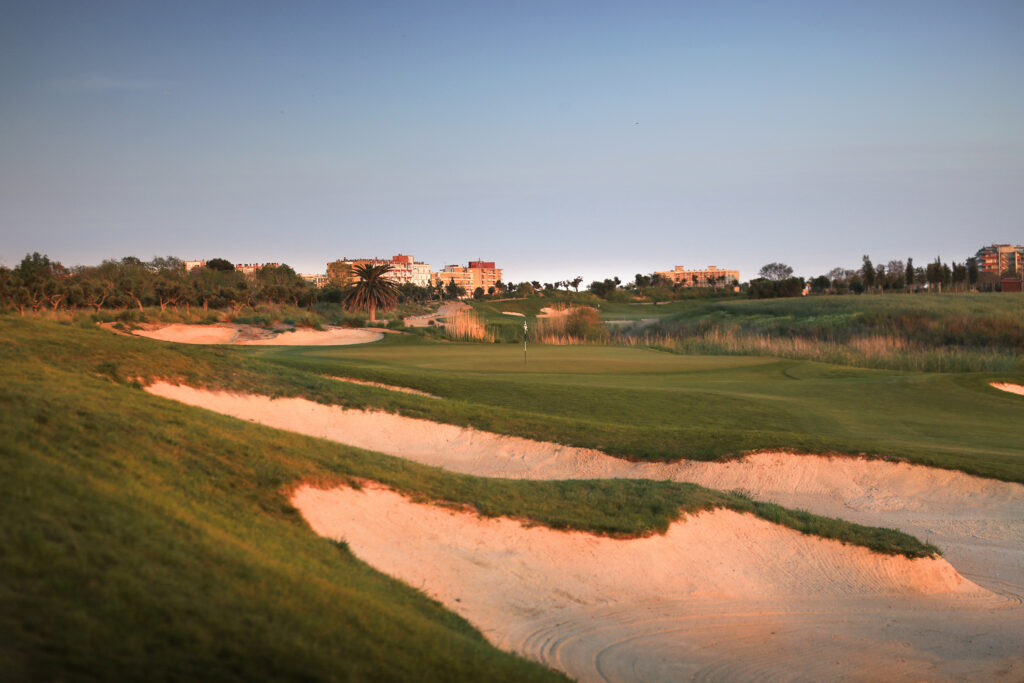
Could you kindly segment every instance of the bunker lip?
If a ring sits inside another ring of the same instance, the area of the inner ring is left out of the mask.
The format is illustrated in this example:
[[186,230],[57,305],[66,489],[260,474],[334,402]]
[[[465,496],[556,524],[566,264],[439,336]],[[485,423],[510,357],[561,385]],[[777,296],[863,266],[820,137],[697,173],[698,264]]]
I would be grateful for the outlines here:
[[163,341],[192,344],[269,345],[294,346],[319,345],[347,345],[374,342],[384,338],[380,330],[362,328],[330,327],[320,330],[309,328],[298,328],[294,330],[271,330],[251,325],[228,323],[219,323],[208,325],[174,323],[170,324],[150,324],[131,331],[135,335]]
[[439,400],[442,397],[409,387],[392,385],[371,381],[348,377],[336,376],[325,376],[329,379],[354,384],[373,387],[398,392],[421,396]]
[[[698,513],[672,524],[666,534],[625,540],[522,524],[509,518],[484,518],[472,512],[419,503],[371,482],[360,489],[297,487],[289,499],[318,535],[345,542],[354,555],[379,570],[420,589],[475,625],[493,645],[540,661],[583,681],[637,678],[637,666],[650,667],[640,679],[687,679],[716,671],[710,678],[743,678],[743,668],[755,663],[761,674],[829,679],[842,672],[817,669],[841,662],[841,669],[871,672],[881,657],[886,669],[877,671],[878,678],[947,678],[968,659],[973,672],[998,672],[1008,659],[1020,659],[1013,631],[1024,623],[1019,610],[1005,609],[1006,602],[963,578],[943,558],[906,559],[799,533],[746,514],[720,509]],[[984,618],[992,632],[978,635],[977,624]],[[976,636],[985,643],[974,651],[968,644]]]
[[[671,523],[667,532],[625,539],[585,531],[553,529],[509,517],[484,517],[467,506],[439,506],[429,502],[418,502],[377,482],[362,480],[358,489],[348,486],[323,487],[307,484],[298,485],[290,492],[290,502],[300,511],[318,534],[343,541],[348,538],[337,522],[362,504],[366,517],[352,515],[372,533],[375,529],[372,519],[386,519],[411,533],[422,533],[418,520],[425,519],[436,535],[448,535],[440,529],[447,524],[466,530],[449,534],[449,545],[468,549],[487,541],[466,536],[481,529],[513,548],[528,549],[528,554],[541,549],[551,556],[544,561],[560,571],[585,557],[607,559],[606,553],[616,553],[614,559],[635,561],[665,580],[648,587],[650,600],[667,590],[678,596],[747,597],[884,594],[950,594],[989,597],[991,593],[959,575],[947,561],[939,557],[913,558],[875,553],[869,549],[806,534],[745,513],[719,508],[693,513]],[[752,563],[726,567],[717,562],[708,564],[698,551],[705,545],[741,558],[747,550],[766,555]],[[602,582],[628,581],[617,568],[604,566]],[[794,555],[803,566],[779,571],[777,565],[793,561],[786,553],[799,546]],[[810,560],[823,548],[829,553],[829,564]],[[660,567],[651,564],[659,560],[670,560]],[[768,561],[767,554],[778,554],[777,560]],[[635,559],[622,556],[637,551]],[[841,576],[832,571],[853,572]],[[670,547],[669,558],[662,555]]]

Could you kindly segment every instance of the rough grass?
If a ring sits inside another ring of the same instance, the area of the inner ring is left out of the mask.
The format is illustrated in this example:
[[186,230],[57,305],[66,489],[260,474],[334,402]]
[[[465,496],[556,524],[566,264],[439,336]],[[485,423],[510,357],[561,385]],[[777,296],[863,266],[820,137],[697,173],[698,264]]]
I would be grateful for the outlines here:
[[445,316],[442,320],[445,336],[453,340],[465,341],[494,342],[494,336],[492,332],[488,331],[484,323],[473,309],[459,309]]
[[[332,485],[371,478],[416,497],[563,528],[627,536],[661,531],[682,514],[720,506],[750,512],[800,530],[907,556],[930,555],[936,549],[900,532],[857,526],[686,484],[637,481],[534,482],[478,479],[332,443],[277,431],[150,396],[137,388],[148,377],[176,377],[196,384],[295,394],[368,405],[394,392],[333,382],[301,370],[266,362],[250,350],[166,344],[68,325],[0,317],[0,360],[5,372],[0,389],[0,572],[0,663],[6,680],[139,679],[231,679],[530,680],[559,678],[546,669],[493,649],[471,626],[416,591],[365,566],[340,545],[317,538],[287,501],[287,492],[304,481]],[[404,395],[392,398],[408,408],[428,399]],[[420,348],[403,340],[390,348],[400,351]]]
[[1024,297],[1007,294],[900,294],[857,296],[826,296],[756,301],[726,301],[694,305],[662,317],[657,323],[617,330],[618,342],[647,344],[682,353],[754,354],[813,360],[861,367],[938,372],[1014,371],[1024,369]]

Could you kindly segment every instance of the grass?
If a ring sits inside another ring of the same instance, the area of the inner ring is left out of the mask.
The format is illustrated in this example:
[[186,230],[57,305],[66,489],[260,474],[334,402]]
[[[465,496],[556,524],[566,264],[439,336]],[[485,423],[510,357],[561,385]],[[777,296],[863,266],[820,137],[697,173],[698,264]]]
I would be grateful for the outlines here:
[[[445,402],[390,396],[384,391],[348,398],[418,417],[600,450],[635,460],[723,459],[758,450],[775,449],[814,453],[858,454],[902,460],[1024,483],[1024,462],[1019,429],[1022,399],[989,387],[989,381],[1023,381],[1020,372],[947,374],[863,369],[814,362],[761,357],[679,355],[645,349],[608,346],[529,346],[525,364],[521,347],[504,345],[412,344],[399,337],[383,345],[336,348],[260,349],[259,357],[287,368],[327,375],[342,375],[416,388],[451,400]],[[305,393],[281,390],[329,403],[340,400],[312,386]]]
[[623,342],[651,344],[676,352],[772,355],[863,367],[937,372],[1024,371],[1024,297],[1007,294],[965,294],[899,294],[864,296],[825,296],[757,301],[725,301],[698,303],[666,313],[653,323],[619,330]]
[[[907,556],[930,556],[936,549],[900,532],[853,525],[687,484],[645,481],[536,482],[482,479],[453,474],[396,458],[266,428],[153,397],[137,388],[146,378],[173,377],[201,386],[222,386],[427,414],[429,399],[327,380],[302,368],[312,347],[283,356],[254,349],[176,345],[110,334],[91,325],[62,324],[0,317],[0,356],[5,380],[0,387],[0,581],[0,668],[9,680],[70,679],[432,679],[543,680],[560,678],[546,669],[494,649],[469,624],[409,587],[381,575],[353,557],[343,545],[317,538],[287,501],[287,491],[302,482],[334,484],[374,479],[420,499],[470,506],[487,515],[505,515],[554,527],[628,536],[661,531],[681,515],[718,506],[744,511],[811,533]],[[336,367],[401,367],[400,357],[415,376],[421,364],[473,366],[478,373],[504,360],[475,352],[504,347],[430,343],[409,336],[373,347],[391,361],[312,360]],[[448,401],[451,419],[534,419],[529,412]],[[608,371],[644,368],[657,373],[661,360],[678,356],[613,348]],[[536,360],[543,368],[565,363],[573,376],[571,357]],[[570,422],[557,417],[546,426],[556,432]],[[593,359],[583,358],[574,371],[592,370]]]

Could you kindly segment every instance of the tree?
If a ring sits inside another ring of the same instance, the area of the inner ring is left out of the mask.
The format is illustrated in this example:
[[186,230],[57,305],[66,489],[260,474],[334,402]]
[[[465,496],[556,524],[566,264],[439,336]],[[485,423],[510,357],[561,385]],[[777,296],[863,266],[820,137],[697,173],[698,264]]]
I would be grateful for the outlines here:
[[466,295],[466,289],[455,283],[454,278],[450,278],[448,283],[445,287],[445,295],[451,299],[456,299]]
[[583,278],[581,276],[577,276],[569,282],[574,289],[578,294],[580,284],[583,282]]
[[905,283],[905,266],[901,260],[891,260],[886,267],[886,288],[893,289],[903,288]]
[[760,277],[768,280],[777,281],[785,280],[791,277],[794,269],[782,263],[774,262],[765,265],[760,269],[759,274]]
[[485,294],[483,287],[479,286],[473,290],[473,295],[474,299],[482,299]]
[[955,288],[959,291],[963,291],[966,289],[965,284],[967,280],[968,273],[966,264],[959,264],[954,262],[952,266],[952,282]]
[[118,271],[117,289],[135,301],[139,311],[143,312],[142,298],[147,295],[152,283],[152,274],[143,262],[136,257],[123,257],[118,265]]
[[975,257],[967,258],[968,283],[972,286],[974,286],[978,283],[979,277],[979,271],[977,259]]
[[327,264],[328,283],[333,286],[343,288],[348,286],[352,279],[352,264],[346,261],[337,260]]
[[392,266],[388,264],[375,265],[367,264],[359,264],[353,269],[353,273],[358,279],[346,295],[344,301],[345,307],[351,311],[362,309],[369,312],[370,322],[376,322],[375,314],[377,309],[390,310],[396,306],[398,298],[397,284],[383,276],[392,271]]
[[876,278],[876,271],[868,255],[862,256],[863,262],[861,271],[862,281],[868,291],[870,291],[874,286]]
[[292,268],[284,264],[278,265],[266,264],[255,273],[255,278],[258,288],[257,297],[272,302],[282,303],[291,300],[294,305],[298,306],[301,298],[307,296],[308,283],[294,272]]
[[207,261],[205,268],[216,271],[234,271],[235,269],[233,264],[225,259],[221,258],[214,258]]
[[33,311],[38,311],[48,301],[52,303],[55,298],[58,304],[63,297],[59,294],[60,284],[57,279],[66,271],[59,263],[51,262],[48,256],[36,252],[25,256],[18,266],[13,269],[13,277],[19,283],[17,289],[19,310],[24,314],[24,306],[29,305]]
[[245,285],[245,276],[239,271],[232,269],[211,268],[208,261],[207,268],[195,268],[189,273],[190,287],[194,300],[202,303],[204,311],[208,310],[211,303],[214,307],[222,306],[230,301],[233,295],[240,293],[239,285]]
[[617,276],[612,279],[606,279],[602,281],[593,281],[588,289],[598,297],[607,299],[616,289],[621,282]]
[[795,277],[782,280],[773,280],[766,278],[759,278],[752,280],[749,284],[749,288],[748,292],[751,299],[757,299],[787,297],[792,297],[799,296],[803,290],[804,284],[803,278]]
[[908,258],[906,263],[905,276],[905,280],[908,290],[913,288],[915,281],[915,270],[912,258]]
[[80,303],[94,308],[98,313],[108,299],[115,296],[117,291],[118,268],[116,262],[106,261],[99,266],[79,267],[75,268],[75,274],[80,291]]
[[168,304],[173,305],[177,310],[177,302],[189,294],[191,288],[186,284],[184,264],[178,259],[174,257],[161,258],[156,256],[148,265],[150,269],[156,273],[153,282],[153,291],[158,301],[161,311],[165,311]]

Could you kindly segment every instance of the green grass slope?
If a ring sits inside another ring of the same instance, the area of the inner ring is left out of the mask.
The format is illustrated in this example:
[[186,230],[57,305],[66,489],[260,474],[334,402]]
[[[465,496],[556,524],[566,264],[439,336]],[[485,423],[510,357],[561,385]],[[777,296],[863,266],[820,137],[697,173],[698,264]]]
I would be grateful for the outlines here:
[[421,594],[368,568],[345,550],[316,536],[288,503],[283,489],[300,479],[338,478],[329,463],[341,450],[308,456],[314,445],[236,421],[162,404],[139,391],[99,378],[46,368],[14,367],[6,364],[5,385],[0,391],[4,419],[0,437],[0,661],[4,680],[314,680],[547,680],[561,677],[489,646],[472,627]]
[[[386,400],[424,399],[330,381],[262,360],[252,349],[187,347],[116,335],[100,330],[0,317],[0,414],[0,638],[0,668],[6,680],[151,679],[237,679],[526,680],[559,678],[543,668],[493,649],[473,628],[418,592],[375,572],[339,546],[316,536],[287,501],[287,490],[302,482],[342,483],[372,478],[420,498],[473,506],[485,514],[514,516],[562,528],[590,529],[619,535],[659,531],[684,512],[722,506],[748,511],[801,530],[911,556],[930,555],[935,549],[899,532],[860,527],[693,486],[663,482],[532,482],[476,479],[382,455],[269,429],[150,396],[137,388],[134,377],[178,377],[199,384],[309,394],[336,402],[369,405]],[[418,350],[403,341],[384,348]]]
[[[929,556],[937,550],[897,531],[858,526],[686,484],[648,481],[539,482],[479,479],[223,417],[143,393],[133,378],[176,377],[201,385],[246,387],[264,392],[305,393],[335,402],[373,404],[396,399],[390,392],[331,381],[268,362],[252,349],[182,346],[117,335],[102,330],[0,317],[0,415],[0,670],[5,680],[230,680],[549,680],[560,676],[489,646],[472,627],[422,594],[388,578],[353,557],[344,547],[316,537],[287,500],[289,489],[307,480],[329,484],[375,479],[420,499],[471,506],[485,514],[517,517],[561,528],[582,528],[623,536],[662,530],[683,513],[718,507],[747,511],[816,535],[910,556]],[[421,348],[403,339],[381,348],[415,353]]]

